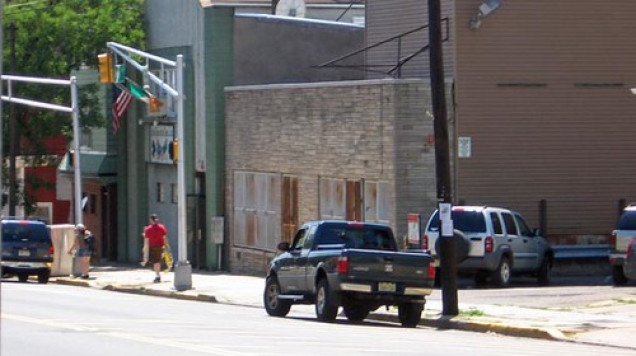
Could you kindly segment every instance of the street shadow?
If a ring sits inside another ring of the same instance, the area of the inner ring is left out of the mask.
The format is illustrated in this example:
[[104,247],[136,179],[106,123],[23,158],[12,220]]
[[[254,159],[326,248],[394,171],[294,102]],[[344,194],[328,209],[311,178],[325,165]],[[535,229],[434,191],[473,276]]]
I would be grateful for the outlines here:
[[334,322],[330,323],[323,322],[318,320],[314,317],[306,316],[286,316],[286,319],[290,319],[294,320],[310,322],[319,323],[327,325],[331,324],[338,325],[354,326],[377,327],[383,327],[402,328],[401,324],[397,324],[389,321],[381,321],[366,319],[360,322],[354,322],[350,321],[343,316],[339,316]]
[[[577,275],[575,276],[570,275],[566,276],[552,276],[550,284],[546,286],[541,286],[535,277],[519,276],[513,276],[508,286],[502,288],[522,288],[553,287],[588,286],[605,286],[612,285],[612,279],[610,275],[592,275],[588,276],[582,275]],[[461,290],[473,290],[477,289],[481,290],[490,289],[503,289],[499,287],[488,281],[484,283],[476,283],[472,277],[464,276],[460,276],[457,280],[457,287]],[[437,289],[441,289],[441,287],[436,287]]]

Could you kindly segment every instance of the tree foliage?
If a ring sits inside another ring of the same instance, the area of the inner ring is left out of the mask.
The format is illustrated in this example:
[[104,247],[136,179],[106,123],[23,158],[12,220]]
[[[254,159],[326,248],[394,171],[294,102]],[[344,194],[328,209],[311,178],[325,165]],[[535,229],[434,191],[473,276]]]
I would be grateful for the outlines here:
[[[98,54],[106,51],[106,43],[111,41],[125,44],[132,47],[143,48],[145,41],[144,0],[14,0],[5,2],[3,18],[4,33],[3,54],[3,72],[24,76],[69,79],[72,70],[78,70],[82,65],[96,67]],[[21,136],[37,147],[43,138],[62,133],[68,138],[72,138],[71,116],[65,113],[60,113],[22,106],[16,114]],[[21,97],[25,97],[40,101],[58,103],[66,106],[70,105],[70,91],[68,87],[46,86],[39,84],[22,84],[17,85],[16,93]],[[80,87],[80,122],[83,127],[104,126],[106,121],[101,113],[96,94],[97,85]],[[15,46],[11,42],[15,32]],[[15,60],[11,61],[14,53]],[[11,29],[15,25],[15,31]]]

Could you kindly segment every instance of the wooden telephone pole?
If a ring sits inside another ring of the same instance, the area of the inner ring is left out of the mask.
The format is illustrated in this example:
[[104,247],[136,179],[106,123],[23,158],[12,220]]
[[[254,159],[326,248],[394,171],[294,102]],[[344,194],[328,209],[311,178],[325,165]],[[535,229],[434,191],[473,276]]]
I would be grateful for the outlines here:
[[[442,44],[441,21],[441,9],[440,0],[428,0],[429,28],[430,70],[432,105],[434,117],[435,152],[437,191],[438,200],[442,203],[439,207],[439,216],[442,217],[442,204],[449,207],[452,202],[452,191],[450,169],[449,139],[445,93],[445,83]],[[457,268],[452,225],[449,231],[443,227],[443,220],[440,224],[440,265],[443,309],[442,315],[458,315],[457,276]]]

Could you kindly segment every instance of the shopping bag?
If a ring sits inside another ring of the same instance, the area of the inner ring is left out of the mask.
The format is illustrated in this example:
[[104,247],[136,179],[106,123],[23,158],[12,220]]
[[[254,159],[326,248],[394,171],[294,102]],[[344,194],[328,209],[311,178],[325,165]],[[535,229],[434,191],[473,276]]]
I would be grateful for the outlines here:
[[165,267],[164,271],[168,271],[172,270],[173,266],[173,258],[170,247],[167,243],[165,246],[164,244],[164,248],[162,256],[165,266]]

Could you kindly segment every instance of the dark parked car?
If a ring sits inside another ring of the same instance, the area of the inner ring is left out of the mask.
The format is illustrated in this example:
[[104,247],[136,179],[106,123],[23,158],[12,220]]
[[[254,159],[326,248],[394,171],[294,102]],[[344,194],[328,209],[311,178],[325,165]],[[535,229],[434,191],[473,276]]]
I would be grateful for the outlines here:
[[47,283],[49,279],[51,271],[51,266],[53,261],[54,249],[48,228],[43,222],[32,220],[22,220],[2,219],[2,259],[1,272],[3,277],[8,277],[17,276],[20,282],[26,282],[30,275],[36,275],[39,283]]
[[264,306],[270,316],[285,317],[293,304],[315,304],[317,319],[330,323],[336,319],[339,307],[343,308],[345,316],[354,323],[364,320],[369,313],[383,306],[397,306],[400,323],[406,327],[415,327],[419,323],[426,299],[431,293],[435,277],[435,268],[432,257],[421,249],[407,252],[399,251],[391,228],[385,225],[346,221],[314,221],[305,223],[298,231],[292,243],[283,242],[278,245],[283,253],[272,260],[264,291]]

